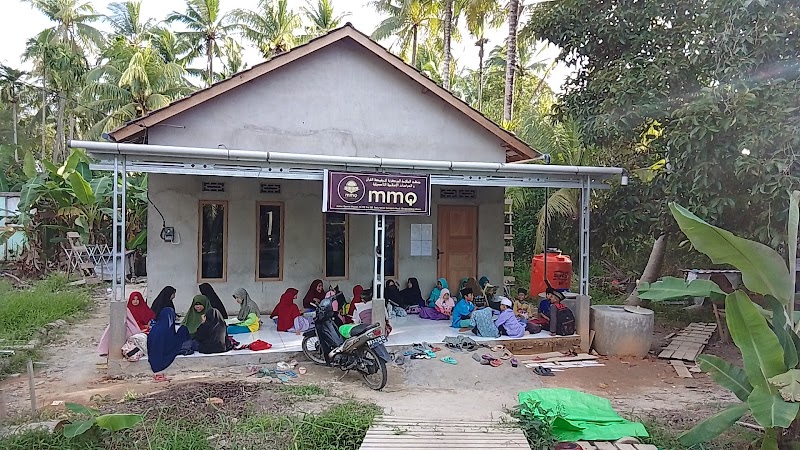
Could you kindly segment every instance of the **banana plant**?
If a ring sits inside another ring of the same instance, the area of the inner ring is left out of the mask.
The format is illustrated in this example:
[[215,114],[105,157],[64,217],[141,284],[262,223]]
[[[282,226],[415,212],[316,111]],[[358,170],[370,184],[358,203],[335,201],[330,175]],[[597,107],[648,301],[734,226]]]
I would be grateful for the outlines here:
[[[725,296],[726,318],[731,337],[742,353],[743,369],[715,356],[702,355],[698,358],[700,366],[719,384],[736,395],[740,402],[705,420],[680,436],[680,443],[689,446],[710,441],[730,427],[748,412],[766,430],[760,446],[764,450],[789,449],[800,440],[800,371],[798,367],[800,344],[800,320],[794,310],[795,292],[795,268],[798,228],[800,217],[800,190],[791,193],[788,229],[789,266],[784,258],[768,246],[739,237],[723,229],[710,225],[680,205],[670,204],[671,211],[679,226],[697,250],[709,256],[713,263],[735,266],[742,274],[742,281],[748,292],[739,290]],[[703,283],[688,285],[682,282],[684,290],[672,279],[645,286],[645,295],[658,300],[691,296],[715,296],[721,294]],[[749,292],[763,295],[771,314],[763,314],[763,309],[749,298]]]

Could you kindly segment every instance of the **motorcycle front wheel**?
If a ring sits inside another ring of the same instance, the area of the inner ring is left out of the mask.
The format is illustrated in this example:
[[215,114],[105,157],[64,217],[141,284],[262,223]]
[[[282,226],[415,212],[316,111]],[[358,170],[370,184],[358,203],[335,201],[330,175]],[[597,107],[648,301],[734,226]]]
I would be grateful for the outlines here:
[[[362,361],[358,370],[361,374],[367,386],[374,390],[380,390],[384,388],[388,380],[387,368],[384,360],[379,357],[372,349],[364,348],[361,356]],[[371,366],[373,370],[369,370]]]
[[318,336],[314,335],[315,336],[304,336],[302,343],[302,350],[304,354],[308,359],[317,364],[323,365],[327,364],[326,363],[324,356],[322,353],[322,347],[320,342]]

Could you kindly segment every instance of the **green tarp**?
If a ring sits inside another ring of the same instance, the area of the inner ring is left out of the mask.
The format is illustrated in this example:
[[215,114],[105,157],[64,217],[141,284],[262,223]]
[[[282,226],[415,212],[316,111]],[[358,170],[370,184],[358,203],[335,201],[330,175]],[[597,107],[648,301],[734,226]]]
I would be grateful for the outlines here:
[[647,431],[641,423],[631,422],[624,419],[616,413],[607,399],[569,389],[559,388],[546,388],[519,393],[519,400],[522,414],[535,417],[541,420],[552,421],[552,434],[561,441],[574,441],[615,440],[624,437],[648,437]]

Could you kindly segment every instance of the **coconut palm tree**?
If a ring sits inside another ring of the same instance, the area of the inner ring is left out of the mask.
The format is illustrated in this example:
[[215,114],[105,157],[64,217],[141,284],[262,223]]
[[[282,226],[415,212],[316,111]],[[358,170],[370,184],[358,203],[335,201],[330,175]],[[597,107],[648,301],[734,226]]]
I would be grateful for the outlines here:
[[105,52],[106,63],[91,70],[86,76],[87,84],[82,93],[85,107],[83,112],[100,111],[107,114],[95,123],[90,132],[96,136],[117,128],[126,122],[142,116],[153,110],[164,107],[174,100],[191,93],[191,87],[184,78],[186,72],[182,66],[175,62],[165,62],[157,50],[150,46],[142,47],[130,46],[122,42],[117,42]]
[[509,0],[507,7],[508,36],[506,41],[507,53],[507,62],[506,66],[503,119],[504,126],[508,126],[512,121],[513,104],[514,82],[517,51],[517,41],[518,23],[522,5],[524,0]]
[[144,45],[149,41],[151,32],[154,26],[153,19],[143,20],[141,13],[141,0],[132,0],[124,2],[118,2],[112,3],[108,6],[110,14],[105,16],[105,20],[111,25],[114,35],[125,39],[129,45],[136,46]]
[[452,55],[451,52],[451,42],[453,26],[453,0],[443,0],[443,22],[442,26],[444,31],[443,46],[442,78],[443,82],[442,86],[446,89],[450,89],[450,68]]
[[[5,65],[0,65],[0,100],[11,105],[12,113],[13,139],[13,145],[19,145],[18,134],[20,95],[23,87],[22,80],[28,73],[10,67]],[[18,150],[15,146],[14,154],[15,161],[19,160]]]
[[52,37],[70,45],[73,51],[84,56],[94,48],[100,48],[105,40],[102,33],[90,24],[103,18],[94,9],[89,1],[77,0],[25,0],[45,15],[48,19],[57,25],[51,28],[55,32]]
[[315,5],[311,0],[307,0],[306,6],[302,8],[303,15],[310,24],[306,27],[306,38],[311,38],[325,34],[341,26],[342,22],[346,17],[350,16],[349,12],[342,13],[337,15],[334,10],[333,0],[317,0]]
[[236,21],[236,28],[242,33],[243,37],[252,42],[259,50],[264,58],[269,58],[273,56],[290,50],[302,40],[297,36],[297,32],[301,25],[301,17],[288,7],[287,0],[260,0],[256,10],[238,9],[231,13],[232,18]]
[[235,23],[231,23],[229,15],[220,15],[220,0],[186,0],[186,9],[185,13],[173,12],[167,16],[166,22],[170,24],[177,22],[183,24],[187,30],[176,33],[179,38],[185,40],[190,49],[187,57],[191,60],[204,54],[206,60],[205,82],[209,85],[213,82],[214,72],[213,66],[214,58],[221,55],[219,44],[235,27]]
[[482,107],[483,87],[484,79],[484,63],[485,45],[489,42],[485,37],[485,32],[487,27],[499,27],[502,23],[504,19],[498,0],[465,0],[464,11],[467,28],[471,35],[477,39],[475,44],[478,48],[478,56],[479,58],[477,78],[477,99],[478,97],[477,109],[480,111]]
[[399,46],[404,57],[410,52],[410,65],[416,66],[418,46],[420,39],[420,33],[430,29],[436,29],[438,25],[438,2],[431,0],[374,0],[370,3],[378,12],[389,15],[378,26],[372,34],[372,39],[381,40],[394,36],[398,39],[395,44]]
[[[541,153],[551,154],[551,161],[556,164],[580,166],[586,164],[595,154],[594,149],[585,145],[577,122],[570,120],[555,123],[549,114],[552,104],[542,101],[538,107],[523,112],[517,132],[518,136]],[[571,188],[562,188],[550,193],[537,215],[538,221],[534,253],[542,252],[546,244],[544,240],[546,224],[550,224],[560,217],[575,220],[578,214],[580,190]],[[529,195],[529,189],[515,189],[510,192],[515,208],[531,208],[533,196]]]

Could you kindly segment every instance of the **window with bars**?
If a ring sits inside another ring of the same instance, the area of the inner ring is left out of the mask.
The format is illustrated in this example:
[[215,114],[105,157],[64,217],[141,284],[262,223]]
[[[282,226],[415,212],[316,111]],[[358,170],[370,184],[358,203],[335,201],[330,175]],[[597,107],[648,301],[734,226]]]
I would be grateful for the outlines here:
[[448,188],[444,188],[440,190],[440,198],[447,199],[476,199],[476,189],[462,189]]
[[348,267],[348,215],[340,213],[325,213],[325,278],[347,278]]
[[281,192],[281,185],[279,184],[266,184],[262,183],[260,186],[260,193],[265,194],[280,194]]
[[221,182],[203,182],[202,187],[202,192],[225,192],[225,183]]
[[226,280],[227,251],[227,218],[228,211],[227,202],[219,201],[201,201],[199,209],[200,230],[198,234],[199,260],[199,280]]
[[282,279],[283,234],[283,203],[258,203],[257,230],[258,228],[257,241],[257,280],[278,280]]

